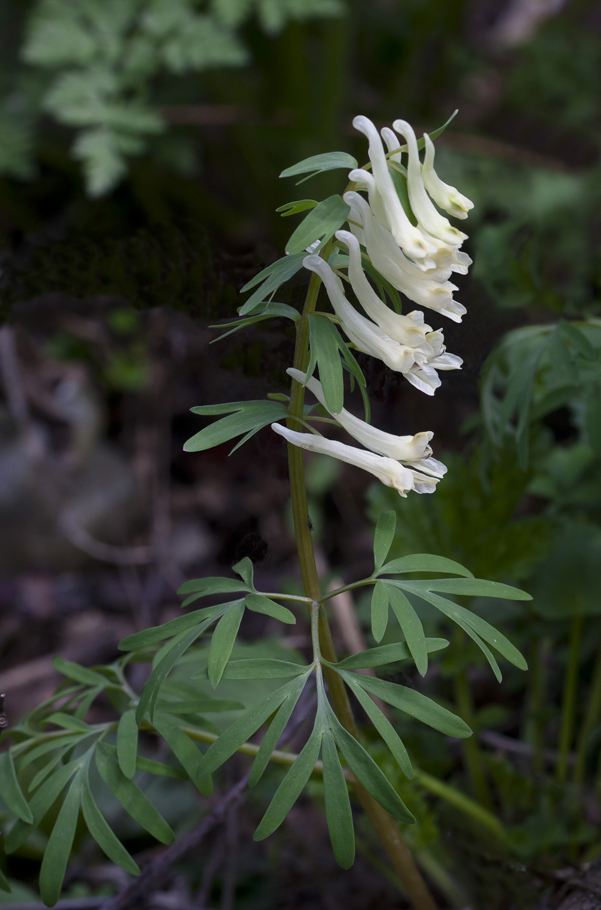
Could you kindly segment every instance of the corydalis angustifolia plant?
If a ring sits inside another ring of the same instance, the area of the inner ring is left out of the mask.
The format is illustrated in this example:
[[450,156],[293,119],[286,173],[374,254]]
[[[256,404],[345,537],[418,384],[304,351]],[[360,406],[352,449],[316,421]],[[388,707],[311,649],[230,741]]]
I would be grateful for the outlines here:
[[[268,267],[242,290],[252,292],[226,334],[274,316],[290,318],[297,329],[290,395],[193,408],[198,415],[221,417],[188,440],[186,451],[199,452],[240,436],[235,449],[268,425],[288,442],[292,505],[304,595],[259,591],[248,557],[232,567],[236,577],[198,578],[182,585],[183,608],[209,595],[223,600],[127,638],[119,646],[126,656],[110,666],[91,670],[60,660],[55,666],[68,678],[58,692],[11,731],[16,743],[0,757],[2,796],[18,819],[6,838],[7,850],[18,850],[64,790],[64,798],[45,852],[40,879],[42,897],[48,905],[57,901],[80,810],[89,830],[108,857],[134,875],[138,868],[110,829],[96,803],[88,776],[93,762],[103,782],[139,824],[165,844],[174,833],[133,781],[136,770],[191,779],[203,794],[211,793],[211,776],[237,751],[255,755],[249,783],[255,786],[272,760],[286,763],[286,754],[275,750],[305,691],[316,688],[313,728],[300,754],[292,759],[254,836],[263,839],[278,829],[313,773],[323,774],[326,816],[336,860],[346,869],[353,863],[355,846],[349,786],[364,809],[416,908],[431,910],[435,905],[395,825],[415,821],[390,781],[362,743],[348,696],[353,694],[407,778],[413,774],[410,756],[393,725],[378,706],[383,702],[448,736],[465,737],[472,733],[464,721],[417,690],[358,672],[403,660],[412,661],[423,677],[430,657],[449,643],[425,636],[416,602],[426,602],[463,630],[484,653],[499,681],[502,675],[492,649],[523,670],[524,659],[507,638],[474,613],[455,602],[454,595],[530,599],[511,586],[474,578],[468,568],[433,554],[408,555],[387,561],[395,530],[396,512],[383,512],[374,531],[374,573],[339,590],[372,586],[371,623],[377,646],[338,662],[328,623],[328,603],[339,591],[322,593],[311,540],[302,450],[321,452],[368,471],[402,496],[434,493],[447,468],[432,455],[430,430],[399,437],[371,426],[366,381],[352,350],[377,358],[426,395],[433,395],[441,382],[439,372],[461,367],[461,359],[445,350],[442,330],[432,327],[415,304],[460,323],[466,309],[455,299],[451,274],[465,274],[471,259],[460,249],[466,237],[441,212],[464,219],[473,204],[435,174],[433,136],[418,140],[409,124],[399,120],[380,134],[366,117],[357,117],[353,124],[369,139],[369,162],[363,168],[347,153],[321,154],[289,168],[282,176],[311,175],[330,169],[347,168],[351,182],[342,196],[291,202],[281,208],[283,216],[308,211],[286,245],[286,256]],[[288,624],[297,621],[292,608],[310,613],[312,653],[307,663],[271,658],[232,659],[233,649],[247,609]],[[244,707],[214,695],[222,679],[240,680],[239,699],[244,703],[247,680],[269,680],[270,695],[247,708],[218,736],[202,715]],[[303,268],[311,273],[303,312],[272,300],[279,286]],[[138,755],[138,729],[150,730],[163,739],[182,769]],[[86,712],[101,691],[109,696],[120,718],[112,723],[87,724]],[[140,694],[132,689],[125,670],[130,659],[153,661],[151,672]],[[365,420],[344,407],[344,371],[363,393]],[[326,437],[312,424],[316,419],[345,432],[355,444]],[[391,614],[400,627],[403,641],[381,645]],[[267,723],[260,747],[248,742]],[[316,401],[305,405],[305,388]],[[403,297],[410,301],[409,313],[403,312]],[[210,743],[202,753],[194,742]]]

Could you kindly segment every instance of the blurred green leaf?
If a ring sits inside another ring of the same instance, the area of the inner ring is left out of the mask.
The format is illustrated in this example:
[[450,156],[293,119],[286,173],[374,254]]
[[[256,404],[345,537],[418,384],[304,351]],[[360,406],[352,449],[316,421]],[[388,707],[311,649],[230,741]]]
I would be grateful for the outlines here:
[[31,809],[22,791],[17,778],[13,758],[10,750],[0,754],[0,794],[2,798],[11,811],[15,813],[18,817],[29,824],[33,823],[33,817]]

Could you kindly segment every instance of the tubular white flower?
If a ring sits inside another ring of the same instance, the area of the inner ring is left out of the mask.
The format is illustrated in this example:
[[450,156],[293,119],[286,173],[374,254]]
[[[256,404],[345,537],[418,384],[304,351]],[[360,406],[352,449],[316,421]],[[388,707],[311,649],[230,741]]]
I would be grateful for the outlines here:
[[307,379],[307,374],[290,367],[287,372],[291,377],[308,388],[322,405],[351,436],[367,448],[381,455],[392,458],[403,463],[412,470],[416,468],[439,479],[447,472],[446,466],[431,456],[432,450],[429,443],[434,434],[429,431],[419,433],[414,436],[396,436],[378,429],[353,415],[344,408],[338,413],[331,412],[327,407],[321,383],[314,377]]
[[[315,452],[332,456],[342,461],[363,469],[377,477],[380,482],[397,490],[401,496],[405,497],[408,491],[414,489],[415,481],[413,472],[405,468],[396,460],[363,450],[332,440],[311,434],[300,433],[289,429],[280,424],[274,423],[271,428],[293,445]],[[418,483],[428,486],[436,483],[431,478],[420,475]]]
[[460,219],[468,218],[468,212],[474,207],[474,203],[454,187],[447,184],[441,180],[434,169],[435,150],[434,145],[428,134],[424,132],[425,151],[424,161],[422,165],[422,175],[425,187],[436,204],[453,216]]
[[427,356],[420,351],[394,341],[381,330],[378,326],[359,314],[346,298],[341,280],[334,273],[328,264],[320,256],[308,256],[303,261],[304,267],[317,273],[321,277],[336,315],[340,318],[343,330],[351,342],[360,350],[383,361],[391,370],[407,374],[415,366],[421,366]]
[[[451,269],[436,269],[430,273],[422,271],[402,253],[389,231],[380,224],[373,214],[366,200],[356,192],[349,192],[344,195],[344,199],[351,208],[352,220],[362,225],[361,235],[356,238],[363,241],[370,259],[375,269],[398,290],[416,303],[441,313],[459,323],[466,310],[462,304],[454,300],[452,296],[457,287],[447,280]],[[356,237],[359,232],[353,231]]]
[[[389,155],[389,160],[400,164],[402,159],[402,153],[400,149],[401,145],[397,136],[393,130],[388,127],[384,127],[381,131],[381,134],[387,147]],[[393,152],[395,154],[389,154]]]
[[410,203],[420,228],[450,247],[459,247],[468,236],[452,226],[448,220],[438,212],[427,193],[423,178],[421,165],[415,132],[408,122],[400,119],[393,122],[394,130],[405,138],[408,148],[407,182]]
[[363,269],[359,241],[351,232],[340,230],[335,234],[336,238],[346,245],[349,251],[349,259],[348,274],[353,290],[365,312],[371,317],[388,336],[402,344],[420,348],[426,343],[425,353],[434,354],[434,349],[429,345],[428,333],[433,334],[432,328],[423,322],[423,314],[400,315],[394,312],[384,303],[368,282]]
[[376,186],[381,199],[391,231],[395,239],[407,255],[414,259],[420,260],[427,257],[430,251],[427,243],[419,229],[412,224],[404,210],[397,193],[389,171],[382,141],[374,124],[367,117],[359,116],[353,119],[353,126],[367,137],[369,142],[369,154]]
[[446,354],[442,345],[440,333],[432,333],[435,347],[429,345],[427,339],[418,347],[412,347],[394,340],[377,325],[364,317],[350,304],[345,295],[341,280],[320,256],[308,256],[303,261],[303,265],[308,269],[317,273],[322,279],[332,305],[342,324],[342,329],[357,349],[384,362],[391,370],[403,373],[409,382],[428,395],[432,395],[441,383],[436,370],[461,368],[462,360],[454,355]]

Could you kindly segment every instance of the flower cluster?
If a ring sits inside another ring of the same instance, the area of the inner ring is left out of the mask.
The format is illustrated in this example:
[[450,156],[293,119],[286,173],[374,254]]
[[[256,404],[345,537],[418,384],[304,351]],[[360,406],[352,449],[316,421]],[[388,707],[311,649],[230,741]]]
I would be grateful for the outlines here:
[[[363,313],[347,298],[340,274],[323,258],[310,252],[302,264],[320,277],[343,333],[355,348],[384,362],[390,369],[401,373],[413,386],[431,396],[442,383],[437,372],[461,368],[462,359],[446,351],[443,334],[426,323],[422,312],[396,313],[381,298],[365,275],[364,264],[412,302],[460,322],[467,309],[452,296],[458,287],[449,280],[452,273],[466,274],[472,259],[459,249],[468,236],[452,225],[439,209],[464,220],[474,203],[439,178],[434,168],[434,146],[428,134],[423,134],[424,160],[420,159],[419,144],[413,129],[405,120],[395,120],[394,131],[385,127],[380,135],[370,119],[358,115],[352,124],[368,138],[370,164],[362,169],[353,169],[348,176],[355,186],[343,196],[350,209],[348,220],[350,230],[337,230],[335,237],[348,256],[347,280]],[[430,456],[431,431],[411,437],[396,437],[373,428],[344,410],[332,416],[349,434],[366,447],[367,451],[315,435],[293,431],[277,424],[272,427],[294,445],[330,455],[363,468],[405,496],[410,489],[422,493],[433,492],[447,468]],[[321,384],[298,370],[288,370],[294,379],[308,387],[325,408],[326,404]]]

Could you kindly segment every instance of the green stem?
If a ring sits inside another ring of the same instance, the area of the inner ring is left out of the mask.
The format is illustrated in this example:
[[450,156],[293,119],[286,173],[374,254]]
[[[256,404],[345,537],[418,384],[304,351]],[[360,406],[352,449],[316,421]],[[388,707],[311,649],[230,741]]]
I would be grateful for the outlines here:
[[[356,783],[354,787],[356,795],[405,888],[416,910],[436,910],[436,906],[410,851],[403,840],[393,819],[360,784]],[[301,574],[306,596],[319,603],[321,592],[310,529],[302,449],[289,444],[288,451],[293,516]],[[309,361],[309,327],[308,316],[314,312],[321,282],[314,272],[310,281],[302,317],[298,322],[294,362],[294,368],[305,372]],[[341,724],[358,740],[358,732],[348,697],[341,677],[326,666],[325,671],[332,706]],[[320,605],[318,625],[320,650],[324,658],[331,663],[337,663],[337,658],[325,609]],[[304,387],[293,379],[289,410],[291,418],[303,418]],[[327,244],[322,255],[326,260],[332,245]]]
[[573,617],[570,638],[569,655],[562,700],[562,717],[559,744],[559,754],[556,769],[556,781],[565,781],[567,776],[568,756],[572,740],[574,725],[574,717],[576,705],[580,650],[583,625],[583,617],[581,613]]
[[[479,745],[476,736],[462,740],[461,744],[466,766],[471,783],[472,790],[481,805],[486,808],[489,812],[493,812],[493,804],[485,772]],[[457,672],[454,678],[454,689],[455,699],[459,715],[473,730],[476,726],[475,715],[472,696],[469,682],[465,668]],[[461,650],[461,646],[465,641],[465,634],[458,629],[455,639],[455,643]]]
[[586,768],[586,760],[590,734],[598,722],[601,715],[601,648],[596,657],[589,695],[584,717],[577,741],[576,762],[574,772],[574,782],[581,785],[584,781]]

